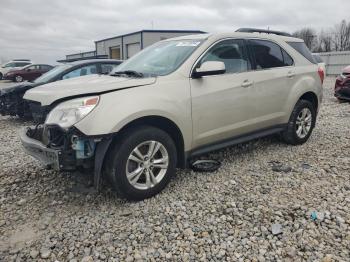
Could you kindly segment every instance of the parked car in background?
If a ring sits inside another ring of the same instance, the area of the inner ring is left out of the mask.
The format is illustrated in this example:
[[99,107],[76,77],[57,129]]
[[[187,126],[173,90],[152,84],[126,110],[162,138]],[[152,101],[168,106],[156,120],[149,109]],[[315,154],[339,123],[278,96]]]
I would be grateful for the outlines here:
[[24,59],[16,59],[11,61],[10,61],[4,64],[0,67],[0,80],[2,80],[5,74],[9,72],[10,70],[14,70],[19,69],[27,65],[32,64],[30,60]]
[[[0,92],[0,114],[5,115],[10,115],[28,118],[32,117],[28,103],[22,99],[24,94],[27,90],[49,83],[91,74],[108,74],[115,67],[123,62],[119,60],[109,59],[94,59],[92,60],[86,60],[63,64],[56,67],[39,77],[33,82],[24,82],[18,85],[13,86],[1,89]],[[34,103],[33,107],[35,108],[39,106]],[[42,118],[42,115],[38,116]]]
[[341,74],[336,78],[334,93],[334,95],[338,100],[342,101],[342,100],[346,101],[350,101],[350,65],[343,69]]
[[283,35],[276,35],[270,30],[268,33],[230,33],[191,35],[160,41],[135,55],[118,67],[108,76],[88,76],[46,85],[27,91],[24,98],[35,102],[50,111],[44,124],[21,131],[21,141],[26,151],[47,166],[60,170],[74,170],[78,168],[89,168],[94,170],[95,186],[99,185],[101,173],[105,176],[121,195],[129,199],[139,200],[153,196],[166,187],[178,167],[186,167],[192,158],[208,152],[256,138],[277,133],[289,144],[297,145],[305,143],[312,133],[322,98],[322,87],[323,75],[303,40]]
[[32,81],[34,80],[43,74],[49,71],[53,68],[53,66],[45,64],[31,64],[19,69],[13,69],[8,72],[4,75],[4,79],[6,80],[10,80],[15,82]]
[[313,56],[315,60],[319,66],[320,67],[321,67],[324,73],[324,77],[326,77],[326,65],[322,58],[318,55],[317,54],[313,54]]

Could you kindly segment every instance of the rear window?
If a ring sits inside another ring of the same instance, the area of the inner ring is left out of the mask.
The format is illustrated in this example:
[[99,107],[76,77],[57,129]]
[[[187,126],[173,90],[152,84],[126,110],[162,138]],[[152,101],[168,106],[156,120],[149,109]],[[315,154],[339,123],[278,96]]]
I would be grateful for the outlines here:
[[315,65],[316,62],[312,54],[308,48],[305,44],[304,42],[287,42],[287,43],[302,55],[308,60],[312,63],[314,63]]

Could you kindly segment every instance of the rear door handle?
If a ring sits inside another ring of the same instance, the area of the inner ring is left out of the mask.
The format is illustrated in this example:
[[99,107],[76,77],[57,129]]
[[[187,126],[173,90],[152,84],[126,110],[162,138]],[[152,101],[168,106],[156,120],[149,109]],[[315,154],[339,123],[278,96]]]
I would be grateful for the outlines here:
[[287,74],[288,79],[289,78],[293,78],[295,75],[295,73],[291,71],[290,70]]
[[249,87],[253,85],[253,82],[248,80],[246,80],[240,85],[245,88]]

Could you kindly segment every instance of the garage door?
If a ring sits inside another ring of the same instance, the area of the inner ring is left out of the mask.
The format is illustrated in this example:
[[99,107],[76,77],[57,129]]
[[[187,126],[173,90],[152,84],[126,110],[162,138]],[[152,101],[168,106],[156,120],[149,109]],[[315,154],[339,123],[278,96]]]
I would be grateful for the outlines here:
[[130,58],[131,57],[140,51],[140,43],[131,43],[133,44],[129,44],[125,45],[127,46],[127,58]]
[[110,50],[110,58],[115,59],[121,59],[120,52],[120,47],[111,47]]

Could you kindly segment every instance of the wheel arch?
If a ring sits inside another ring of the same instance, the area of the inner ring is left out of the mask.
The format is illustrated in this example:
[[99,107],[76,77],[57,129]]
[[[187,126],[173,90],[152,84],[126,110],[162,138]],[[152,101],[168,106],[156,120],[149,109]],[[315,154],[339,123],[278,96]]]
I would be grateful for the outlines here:
[[318,110],[319,104],[317,95],[314,92],[310,91],[309,91],[305,93],[301,96],[300,96],[299,100],[306,100],[310,102],[314,105],[316,113]]
[[128,123],[123,126],[118,132],[114,138],[116,142],[118,139],[118,134],[124,132],[128,129],[137,127],[138,126],[149,125],[160,129],[164,131],[170,135],[174,142],[177,150],[177,167],[184,168],[186,164],[185,155],[185,148],[183,135],[178,125],[171,120],[162,116],[152,115],[150,116],[145,116],[135,119]]

